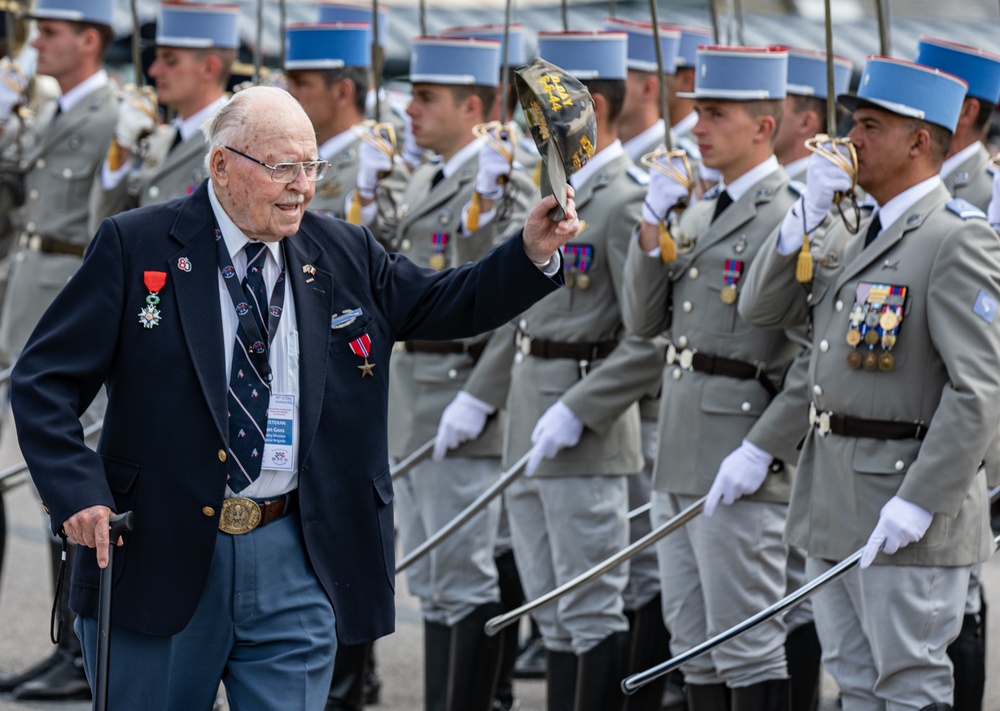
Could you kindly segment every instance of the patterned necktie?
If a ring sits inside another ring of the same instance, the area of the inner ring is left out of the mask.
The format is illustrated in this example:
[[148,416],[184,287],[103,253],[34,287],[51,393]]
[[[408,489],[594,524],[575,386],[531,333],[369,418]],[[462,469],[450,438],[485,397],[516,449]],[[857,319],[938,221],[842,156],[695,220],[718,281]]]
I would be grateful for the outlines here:
[[728,192],[724,190],[718,196],[712,219],[712,223],[718,218],[727,207],[731,205],[733,201]]
[[[258,478],[261,468],[267,422],[270,388],[249,355],[250,340],[242,327],[238,325],[228,393],[229,415],[229,450],[228,485],[237,494]],[[251,242],[246,245],[247,269],[242,284],[246,302],[236,305],[237,311],[248,308],[266,344],[268,340],[265,314],[268,307],[266,289],[263,276],[263,267],[267,253],[262,242]]]
[[864,247],[866,248],[878,235],[882,228],[880,215],[876,214],[870,224],[866,233]]

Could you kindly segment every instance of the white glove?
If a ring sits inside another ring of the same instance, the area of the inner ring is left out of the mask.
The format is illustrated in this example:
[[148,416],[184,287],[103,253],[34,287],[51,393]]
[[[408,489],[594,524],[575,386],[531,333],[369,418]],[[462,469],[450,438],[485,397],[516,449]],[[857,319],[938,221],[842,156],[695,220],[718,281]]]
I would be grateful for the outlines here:
[[990,224],[996,231],[1000,232],[1000,169],[995,169],[993,173],[992,188],[992,197],[987,210],[988,220]]
[[0,126],[5,125],[18,105],[23,102],[28,83],[26,78],[17,63],[4,56],[0,61]]
[[405,134],[403,148],[401,154],[403,159],[411,168],[415,168],[421,164],[428,156],[429,152],[416,144],[412,129],[412,122],[408,114],[406,114],[405,123]]
[[359,169],[357,180],[357,189],[360,196],[366,199],[374,198],[376,189],[382,176],[392,171],[393,167],[392,155],[362,139],[359,145],[358,153]]
[[[835,192],[847,193],[852,187],[851,177],[841,168],[818,153],[812,153],[807,163],[806,188],[802,201],[805,208],[806,226],[811,230],[815,228],[832,208],[834,203]],[[835,146],[829,142],[824,145],[829,150],[845,151],[842,146]]]
[[744,439],[740,447],[731,453],[723,460],[713,483],[707,495],[703,510],[704,516],[711,517],[720,501],[727,506],[744,496],[755,493],[763,484],[773,460],[773,456],[750,442]]
[[120,147],[132,152],[138,151],[140,138],[154,131],[156,127],[157,107],[155,96],[148,87],[139,88],[130,84],[123,87],[121,91],[118,117],[115,129],[115,139]]
[[[689,189],[661,171],[655,168],[650,168],[647,194],[642,207],[642,213],[643,221],[649,224],[656,225],[665,219],[669,210],[681,200],[687,200],[689,195]],[[673,168],[684,174],[685,169],[680,157],[670,158]],[[657,160],[665,165],[666,157],[661,155]]]
[[438,428],[432,457],[434,461],[441,461],[448,450],[457,448],[460,444],[477,438],[485,428],[487,417],[495,412],[496,408],[464,391],[460,391],[443,412]]
[[878,522],[866,545],[860,561],[860,568],[868,568],[880,551],[888,554],[893,554],[902,548],[922,538],[932,522],[933,514],[919,506],[897,496],[893,496],[882,508]]
[[[475,191],[484,198],[491,200],[499,200],[503,195],[503,187],[501,180],[505,182],[511,173],[512,167],[510,159],[498,151],[496,147],[488,140],[484,140],[479,151],[479,164],[475,187]],[[503,134],[503,143],[509,155],[514,151],[506,130]]]
[[534,448],[526,467],[526,476],[533,476],[543,458],[551,459],[563,448],[575,446],[580,440],[585,425],[561,400],[556,402],[540,417],[533,430],[531,438]]

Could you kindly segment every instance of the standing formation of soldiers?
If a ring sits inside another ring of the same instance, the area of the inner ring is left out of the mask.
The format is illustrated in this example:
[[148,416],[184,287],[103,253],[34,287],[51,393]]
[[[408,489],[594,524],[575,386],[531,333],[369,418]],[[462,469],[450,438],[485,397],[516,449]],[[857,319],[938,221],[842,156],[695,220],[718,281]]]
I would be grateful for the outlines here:
[[[564,273],[566,285],[502,329],[468,340],[399,342],[390,365],[390,453],[399,462],[432,439],[435,453],[394,482],[401,551],[409,555],[475,501],[528,452],[524,475],[406,572],[424,621],[425,711],[484,711],[517,709],[511,678],[518,633],[494,637],[483,631],[488,620],[575,578],[694,505],[702,513],[631,560],[533,613],[547,654],[547,708],[552,711],[689,709],[693,711],[806,711],[817,707],[820,661],[836,679],[844,711],[980,709],[985,675],[984,607],[978,567],[994,552],[987,491],[1000,482],[1000,241],[1000,181],[982,141],[1000,94],[1000,56],[952,42],[922,37],[914,62],[870,57],[856,93],[848,94],[852,63],[833,58],[835,96],[828,96],[826,54],[797,48],[713,46],[709,29],[608,19],[603,30],[537,33],[537,54],[588,90],[566,98],[592,110],[595,133],[582,166],[568,178],[583,227],[544,271]],[[7,56],[0,63],[0,235],[8,247],[0,324],[0,358],[12,364],[44,310],[80,264],[99,221],[124,210],[188,195],[205,179],[203,123],[221,107],[239,44],[236,6],[165,2],[159,10],[151,87],[115,85],[101,66],[112,38],[113,0],[34,0],[36,73],[56,80],[59,94],[50,97]],[[385,247],[435,271],[477,260],[518,229],[545,166],[533,141],[512,122],[517,87],[500,87],[507,69],[528,63],[523,26],[458,27],[411,41],[410,100],[404,111],[373,86],[372,44],[383,47],[389,19],[383,10],[374,39],[369,5],[326,1],[313,22],[287,25],[284,75],[317,133],[318,158],[330,164],[309,209],[367,226]],[[738,624],[862,548],[861,565],[809,601],[681,667],[683,674],[623,696],[619,682]],[[0,683],[19,700],[88,696],[76,635],[67,627],[53,656]],[[327,709],[359,709],[371,694],[372,644],[340,647]],[[851,120],[849,143],[833,140],[825,106],[836,99]],[[101,399],[81,417],[82,427],[100,423]],[[52,539],[53,571],[57,571],[62,543]],[[661,82],[666,84],[668,117],[661,116]],[[332,314],[334,329],[352,315]]]

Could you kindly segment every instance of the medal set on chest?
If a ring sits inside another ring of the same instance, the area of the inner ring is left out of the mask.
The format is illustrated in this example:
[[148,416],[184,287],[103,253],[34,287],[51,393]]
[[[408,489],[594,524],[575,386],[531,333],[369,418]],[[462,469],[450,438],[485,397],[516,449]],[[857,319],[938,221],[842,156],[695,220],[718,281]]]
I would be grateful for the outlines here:
[[581,290],[588,290],[591,284],[591,277],[589,271],[593,263],[594,251],[594,246],[587,244],[565,244],[563,248],[565,287]]
[[851,369],[879,370],[889,372],[895,368],[895,357],[892,352],[897,343],[899,331],[902,323],[907,286],[858,282],[855,303],[849,316],[849,329],[846,336],[847,344],[852,347],[845,360]]
[[444,269],[447,263],[445,254],[449,240],[449,234],[445,232],[434,232],[431,237],[431,241],[434,252],[429,258],[429,266],[434,269],[440,271]]

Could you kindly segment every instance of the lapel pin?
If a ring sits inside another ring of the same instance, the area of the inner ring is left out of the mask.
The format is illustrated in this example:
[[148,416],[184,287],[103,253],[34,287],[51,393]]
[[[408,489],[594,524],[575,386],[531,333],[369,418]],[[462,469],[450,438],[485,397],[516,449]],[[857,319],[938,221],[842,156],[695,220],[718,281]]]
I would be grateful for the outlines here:
[[187,257],[179,257],[177,264],[177,268],[185,272],[190,272],[192,268],[192,265],[190,261]]
[[143,274],[143,282],[149,292],[146,298],[146,305],[138,314],[140,322],[145,329],[150,329],[159,324],[161,317],[160,311],[156,308],[160,301],[158,293],[165,285],[167,273],[158,271],[145,271]]

